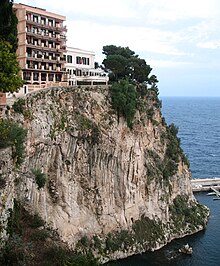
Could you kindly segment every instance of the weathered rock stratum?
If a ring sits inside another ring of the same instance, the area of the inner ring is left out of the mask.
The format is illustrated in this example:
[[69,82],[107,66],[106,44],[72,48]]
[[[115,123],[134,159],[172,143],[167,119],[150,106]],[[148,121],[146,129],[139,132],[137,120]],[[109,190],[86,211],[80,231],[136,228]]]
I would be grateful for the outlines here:
[[[179,141],[173,133],[171,127],[167,126],[160,113],[160,102],[153,90],[149,90],[140,98],[132,130],[128,126],[123,117],[118,117],[110,103],[110,96],[108,88],[90,87],[75,87],[73,88],[54,88],[34,93],[27,96],[22,104],[22,113],[11,113],[11,117],[28,130],[26,145],[25,160],[17,172],[16,197],[23,202],[28,209],[39,214],[52,228],[56,229],[63,241],[67,242],[70,247],[85,252],[89,247],[95,256],[99,258],[102,262],[127,256],[145,251],[158,249],[175,238],[194,233],[204,228],[207,218],[207,209],[197,203],[192,193],[190,180],[191,176],[185,156],[179,146]],[[37,183],[34,173],[39,170],[46,175],[46,184],[40,189]]]

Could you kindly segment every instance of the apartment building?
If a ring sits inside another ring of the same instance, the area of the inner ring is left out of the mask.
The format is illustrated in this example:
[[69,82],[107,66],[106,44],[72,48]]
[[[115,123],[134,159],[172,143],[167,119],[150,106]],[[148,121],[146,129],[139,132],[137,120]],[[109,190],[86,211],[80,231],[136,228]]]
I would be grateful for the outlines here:
[[75,85],[98,85],[105,84],[105,86],[108,82],[108,76],[106,72],[99,68],[95,69],[95,53],[91,51],[84,50],[77,48],[67,47],[67,49],[64,55],[66,63],[65,63],[67,74],[68,85],[70,86]]
[[65,71],[65,60],[64,53],[66,50],[66,32],[67,30],[63,23],[66,19],[65,17],[60,15],[49,12],[43,9],[22,4],[14,4],[13,7],[16,13],[18,20],[18,44],[17,55],[21,70],[22,79],[26,82],[20,93],[24,94],[41,88],[53,86],[63,86],[67,85]]

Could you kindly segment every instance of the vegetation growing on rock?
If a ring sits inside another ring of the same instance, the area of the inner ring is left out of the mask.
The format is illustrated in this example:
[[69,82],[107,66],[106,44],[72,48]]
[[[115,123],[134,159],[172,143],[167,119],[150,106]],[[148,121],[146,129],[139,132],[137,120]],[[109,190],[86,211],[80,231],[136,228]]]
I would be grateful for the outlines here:
[[194,229],[199,227],[204,228],[207,221],[208,212],[208,208],[198,203],[197,204],[190,202],[187,196],[182,195],[178,195],[174,200],[170,207],[171,218],[173,222],[173,231],[176,233],[182,232],[183,228],[187,228],[187,229],[189,233],[194,230]]
[[115,82],[111,87],[110,92],[111,93],[112,107],[116,110],[118,117],[118,121],[121,114],[126,119],[128,127],[132,128],[133,121],[137,106],[137,94],[134,85],[130,84],[128,80],[120,80],[119,82]]
[[38,187],[38,189],[43,188],[45,186],[47,178],[45,173],[44,173],[39,169],[32,169],[32,172],[35,178],[35,181]]
[[22,265],[45,266],[51,265],[56,266],[74,265],[75,266],[93,266],[98,265],[97,260],[90,254],[85,255],[77,251],[71,251],[66,244],[61,241],[58,235],[55,231],[48,227],[38,214],[31,214],[23,207],[23,203],[15,200],[14,205],[14,209],[10,210],[10,214],[7,231],[8,231],[9,238],[5,246],[1,251],[0,256],[0,265]]
[[17,124],[11,121],[2,119],[0,121],[0,148],[5,148],[11,146],[13,149],[13,154],[12,154],[17,166],[18,166],[23,162],[24,156],[24,142],[26,138],[27,130],[26,130]]

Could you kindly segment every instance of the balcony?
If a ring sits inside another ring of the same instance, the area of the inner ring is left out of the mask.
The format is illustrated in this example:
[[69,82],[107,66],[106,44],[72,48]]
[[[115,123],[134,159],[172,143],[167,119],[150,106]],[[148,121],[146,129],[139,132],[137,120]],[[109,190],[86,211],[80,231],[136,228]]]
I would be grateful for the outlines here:
[[47,46],[43,45],[45,46],[40,45],[36,45],[32,43],[26,43],[27,47],[37,50],[45,51],[45,52],[47,51],[56,52],[60,53],[64,51],[61,49],[56,48],[58,47],[51,47]]
[[42,62],[42,56],[40,57],[41,56],[37,56],[33,54],[31,55],[27,55],[27,59],[30,61]]
[[46,24],[42,21],[33,21],[32,19],[28,18],[26,20],[27,24],[34,25],[38,27],[40,27],[44,29],[49,29],[54,30],[60,32],[65,32],[67,31],[67,27],[65,26],[58,26],[55,24],[56,25]]
[[27,18],[26,20],[27,24],[35,25],[37,25],[35,26],[40,25],[38,22],[31,20],[33,19]]
[[59,26],[61,27],[56,27],[55,29],[60,32],[67,32],[67,27],[65,26]]
[[42,32],[37,32],[37,33],[30,30],[29,30],[27,31],[26,32],[27,36],[36,37],[38,39],[48,40],[61,42],[65,40],[62,40],[64,39],[58,38],[57,37],[54,33],[54,35],[45,34],[47,35],[42,34]]

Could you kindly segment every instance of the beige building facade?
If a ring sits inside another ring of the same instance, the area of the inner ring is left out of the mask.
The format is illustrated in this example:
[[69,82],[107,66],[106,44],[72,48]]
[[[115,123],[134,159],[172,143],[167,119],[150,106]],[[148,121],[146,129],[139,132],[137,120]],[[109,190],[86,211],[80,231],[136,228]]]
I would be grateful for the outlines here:
[[21,91],[22,94],[41,88],[53,86],[63,86],[67,85],[66,80],[65,62],[64,53],[66,50],[66,28],[63,23],[67,19],[63,16],[49,12],[44,9],[34,7],[22,4],[14,4],[13,9],[15,10],[18,21],[18,46],[17,53],[19,64],[21,68],[21,72],[22,78],[25,82],[25,84]]

